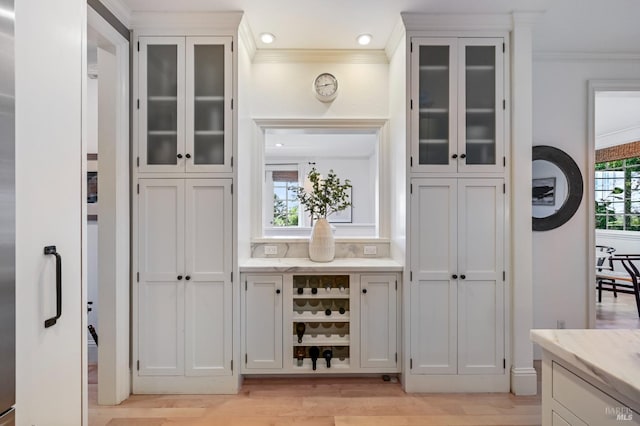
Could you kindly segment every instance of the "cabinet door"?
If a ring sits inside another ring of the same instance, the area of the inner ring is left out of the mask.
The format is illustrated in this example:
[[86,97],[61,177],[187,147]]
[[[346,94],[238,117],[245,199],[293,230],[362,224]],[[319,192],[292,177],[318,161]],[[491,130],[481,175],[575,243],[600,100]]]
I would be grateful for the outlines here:
[[397,301],[396,292],[396,275],[362,275],[360,282],[361,286],[360,303],[360,321],[361,367],[395,367],[397,347],[396,334],[396,305]]
[[232,200],[230,179],[186,179],[185,184],[186,189],[185,230],[185,353],[185,375],[231,375],[230,365],[232,357],[232,287],[231,282],[232,260]]
[[233,126],[231,109],[232,87],[232,58],[230,37],[187,37],[186,42],[186,91],[187,95],[186,110],[186,170],[192,172],[231,172],[231,151],[232,137],[231,130]]
[[458,373],[463,374],[494,374],[503,372],[504,344],[504,283],[503,279],[504,249],[504,199],[502,179],[461,179],[458,184],[458,269],[459,273],[458,290]]
[[176,179],[140,179],[139,211],[139,269],[140,277],[138,287],[138,346],[140,366],[138,375],[184,375],[184,369],[184,194],[184,181]]
[[464,39],[459,39],[458,52],[458,75],[459,87],[457,104],[458,108],[458,127],[457,131],[458,141],[457,152],[459,156],[458,172],[499,172],[504,170],[504,114],[503,39]]
[[183,172],[185,159],[184,128],[185,95],[184,78],[184,63],[185,41],[184,37],[140,37],[139,70],[139,110],[138,131],[140,166],[140,172]]
[[412,276],[410,288],[411,312],[411,325],[410,329],[412,368],[413,374],[454,374],[457,370],[457,280],[451,277],[457,273],[456,257],[457,249],[457,214],[456,179],[413,179],[412,182],[411,209],[411,272]]
[[411,58],[411,68],[412,104],[411,115],[412,167],[413,172],[428,171],[437,172],[456,171],[458,161],[452,156],[457,155],[456,99],[458,95],[457,74],[457,39],[453,38],[412,39],[413,51]]
[[283,347],[283,327],[282,322],[283,311],[282,276],[262,276],[250,275],[245,278],[246,289],[244,310],[245,324],[244,336],[245,340],[246,364],[247,369],[261,369],[266,368],[271,369],[283,367],[282,351]]

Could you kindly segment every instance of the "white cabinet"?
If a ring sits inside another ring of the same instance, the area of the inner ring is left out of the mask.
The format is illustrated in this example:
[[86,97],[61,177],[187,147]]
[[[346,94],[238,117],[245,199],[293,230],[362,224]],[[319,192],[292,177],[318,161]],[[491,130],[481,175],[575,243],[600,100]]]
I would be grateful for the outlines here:
[[283,318],[283,279],[281,275],[247,275],[244,279],[245,290],[244,295],[244,313],[243,338],[247,369],[282,369],[283,365]]
[[394,274],[374,274],[370,275],[362,275],[360,279],[360,354],[361,358],[360,363],[362,368],[375,367],[396,367],[397,362],[397,278]]
[[505,164],[504,141],[505,135],[504,110],[506,106],[504,83],[504,40],[500,38],[429,38],[412,37],[411,43],[410,67],[411,71],[410,100],[411,172],[502,172]]
[[410,329],[411,373],[418,374],[503,374],[504,367],[504,180],[497,179],[425,178],[411,180],[411,244]]
[[[149,391],[140,380],[146,376],[180,376],[187,377],[231,375],[232,343],[232,296],[231,281],[232,259],[232,226],[231,179],[140,179],[138,201],[138,279],[134,315],[137,319],[138,372],[134,376],[134,391]],[[189,381],[184,379],[178,387],[156,388],[156,391],[189,391]],[[163,380],[156,380],[155,386],[161,385]]]
[[231,37],[150,37],[139,37],[138,78],[138,98],[136,102],[138,117],[138,160],[139,172],[183,173],[196,172],[232,172],[232,66]]

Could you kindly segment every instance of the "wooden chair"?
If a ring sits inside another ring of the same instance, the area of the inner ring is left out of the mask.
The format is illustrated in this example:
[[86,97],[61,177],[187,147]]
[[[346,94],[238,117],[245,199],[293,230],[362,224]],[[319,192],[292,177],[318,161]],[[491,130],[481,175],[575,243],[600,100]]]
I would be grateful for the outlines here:
[[[599,273],[603,271],[613,271],[614,269],[613,262],[611,258],[612,254],[617,250],[613,247],[601,245],[596,245],[595,255],[596,261],[596,273]],[[615,286],[615,280],[607,280],[601,279],[612,286],[612,290],[614,293],[614,297],[617,297],[617,292]],[[598,286],[598,302],[602,302],[602,282],[597,280]],[[606,289],[610,291],[610,288]]]
[[612,267],[615,262],[619,261],[622,265],[626,272],[604,269],[596,271],[596,277],[599,294],[599,301],[601,301],[601,291],[613,291],[615,296],[618,292],[626,294],[633,294],[635,297],[639,318],[640,316],[640,287],[639,289],[640,273],[636,263],[640,262],[640,254],[618,254],[609,257]]

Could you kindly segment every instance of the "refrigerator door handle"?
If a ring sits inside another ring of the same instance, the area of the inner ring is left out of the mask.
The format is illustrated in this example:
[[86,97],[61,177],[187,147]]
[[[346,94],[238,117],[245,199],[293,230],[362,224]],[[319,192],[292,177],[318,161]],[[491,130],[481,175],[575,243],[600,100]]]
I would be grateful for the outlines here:
[[44,246],[44,255],[54,255],[56,258],[56,316],[45,320],[44,325],[45,328],[48,328],[56,324],[57,320],[61,317],[62,311],[62,267],[62,261],[61,257],[59,253],[57,253],[56,246]]

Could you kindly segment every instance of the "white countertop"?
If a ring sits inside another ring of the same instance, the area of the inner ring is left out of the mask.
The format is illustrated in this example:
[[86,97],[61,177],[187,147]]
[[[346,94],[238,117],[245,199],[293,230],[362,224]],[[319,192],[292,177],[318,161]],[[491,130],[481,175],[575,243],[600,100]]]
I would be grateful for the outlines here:
[[545,350],[551,353],[561,360],[581,371],[586,373],[595,380],[628,398],[635,403],[631,408],[637,410],[640,405],[640,330],[589,329],[585,330],[570,330],[531,330],[531,339]]
[[281,273],[292,272],[323,272],[327,271],[342,272],[395,272],[402,271],[403,267],[400,263],[388,258],[337,258],[330,262],[314,262],[307,258],[251,258],[239,264],[239,272],[277,272]]

